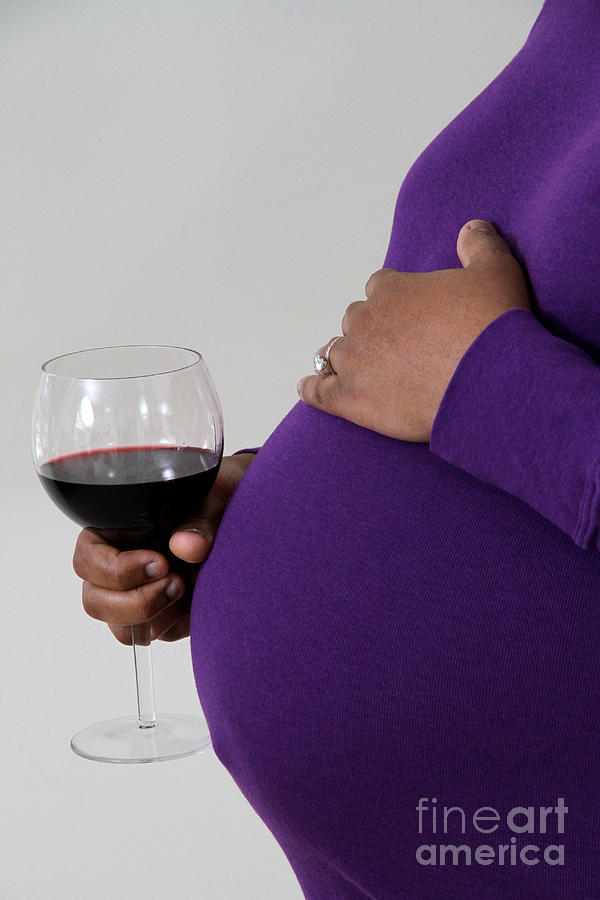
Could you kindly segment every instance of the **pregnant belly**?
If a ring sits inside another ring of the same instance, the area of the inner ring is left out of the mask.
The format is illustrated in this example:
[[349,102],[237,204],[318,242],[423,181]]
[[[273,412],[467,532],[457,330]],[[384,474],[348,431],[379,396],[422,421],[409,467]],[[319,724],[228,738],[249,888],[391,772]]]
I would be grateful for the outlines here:
[[[192,611],[191,636],[195,679],[218,756],[282,845],[308,897],[554,897],[576,889],[589,897],[599,858],[592,837],[598,827],[599,625],[600,554],[579,549],[565,534],[520,501],[433,456],[426,445],[394,441],[298,403],[273,433],[247,472],[224,517],[212,553],[199,573]],[[449,885],[448,868],[422,865],[415,857],[418,846],[441,843],[470,845],[539,846],[541,863],[533,866],[521,862],[453,867],[456,894]],[[547,834],[516,833],[502,820],[492,834],[478,831],[469,817],[481,806],[494,807],[502,818],[515,806],[555,806],[560,796],[573,812],[562,834],[557,834],[558,816],[548,820]],[[427,798],[427,808],[459,806],[465,813],[448,819],[447,834],[434,833],[432,813],[417,815],[418,798]],[[547,844],[565,845],[571,867],[546,864],[541,853]],[[483,878],[488,894],[466,893]]]

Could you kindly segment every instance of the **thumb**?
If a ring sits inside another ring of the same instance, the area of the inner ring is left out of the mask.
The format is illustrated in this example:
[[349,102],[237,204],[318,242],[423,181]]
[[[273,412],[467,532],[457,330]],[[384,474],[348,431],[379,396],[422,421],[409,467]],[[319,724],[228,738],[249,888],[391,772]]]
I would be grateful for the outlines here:
[[467,222],[460,230],[457,241],[457,254],[464,269],[473,264],[490,264],[498,260],[498,256],[512,256],[510,248],[506,242],[498,233],[491,224],[484,220],[476,219]]
[[169,549],[177,557],[189,563],[200,563],[204,561],[210,552],[219,525],[227,504],[226,493],[215,485],[206,497],[197,513],[178,526],[171,536],[169,543]]

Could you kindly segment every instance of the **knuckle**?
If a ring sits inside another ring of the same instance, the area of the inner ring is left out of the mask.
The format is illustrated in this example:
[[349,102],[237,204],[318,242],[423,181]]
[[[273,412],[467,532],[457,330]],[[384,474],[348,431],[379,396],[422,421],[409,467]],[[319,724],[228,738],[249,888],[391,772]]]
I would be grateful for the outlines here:
[[303,401],[310,405],[319,405],[323,402],[322,384],[330,376],[320,375],[314,375],[306,378],[303,382],[301,393],[301,397]]
[[368,298],[374,289],[377,282],[378,277],[381,270],[378,270],[370,275],[365,285],[365,294]]
[[92,549],[89,543],[87,530],[83,530],[79,534],[76,541],[73,553],[72,561],[72,565],[75,572],[80,578],[84,578],[88,569],[90,556]]
[[318,384],[317,379],[320,380],[321,376],[310,376],[304,380],[301,393],[302,399],[309,404],[313,404],[317,402],[316,393]]
[[387,268],[379,270],[371,275],[365,287],[365,293],[370,304],[381,296],[386,296],[390,291],[393,292],[398,288],[399,280],[407,278],[405,273],[401,273],[393,269]]
[[112,586],[118,589],[122,586],[124,582],[122,566],[120,562],[120,556],[117,554],[109,557],[105,564],[105,568],[106,574]]
[[330,362],[336,374],[339,374],[340,367],[343,367],[345,362],[347,346],[346,348],[347,338],[344,336],[341,340],[337,341],[330,353]]
[[155,605],[152,601],[153,592],[145,591],[140,588],[133,588],[128,593],[131,611],[132,624],[139,624],[148,620],[154,611]]
[[83,578],[84,567],[83,554],[79,542],[77,542],[74,551],[72,559],[72,566],[75,572],[78,577]]
[[171,581],[165,580],[158,584],[154,584],[131,589],[128,593],[131,605],[133,625],[148,621],[158,614],[164,607],[169,605],[172,601],[167,597],[166,590]]
[[382,268],[372,273],[366,283],[365,288],[365,294],[367,298],[379,287],[385,282],[387,275],[396,271],[396,270],[389,268]]
[[131,646],[132,641],[131,628],[126,626],[114,626],[109,624],[108,626],[113,635],[120,644],[127,646]]
[[321,406],[324,405],[325,399],[323,388],[323,383],[324,379],[320,379],[314,384],[313,393],[313,397],[316,403]]
[[342,320],[342,331],[345,337],[352,326],[352,325],[356,317],[365,301],[354,301],[347,307]]
[[103,617],[98,613],[101,605],[97,589],[87,581],[84,581],[82,588],[82,603],[85,613],[92,618],[100,619]]

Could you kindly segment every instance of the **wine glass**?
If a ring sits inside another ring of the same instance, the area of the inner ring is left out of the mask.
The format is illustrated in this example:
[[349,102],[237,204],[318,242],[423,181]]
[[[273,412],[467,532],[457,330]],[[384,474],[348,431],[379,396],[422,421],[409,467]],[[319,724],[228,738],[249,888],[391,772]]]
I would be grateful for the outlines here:
[[[97,532],[119,549],[152,548],[165,554],[174,568],[178,563],[168,550],[169,536],[210,490],[219,470],[223,449],[223,422],[220,404],[209,372],[199,352],[181,347],[132,345],[89,349],[60,356],[43,363],[33,414],[32,433],[34,465],[42,485],[56,505],[75,522]],[[203,717],[155,713],[149,622],[132,627],[138,716],[114,719],[87,727],[72,738],[71,747],[80,756],[98,761],[129,763],[151,762],[187,756],[210,746],[210,735]]]

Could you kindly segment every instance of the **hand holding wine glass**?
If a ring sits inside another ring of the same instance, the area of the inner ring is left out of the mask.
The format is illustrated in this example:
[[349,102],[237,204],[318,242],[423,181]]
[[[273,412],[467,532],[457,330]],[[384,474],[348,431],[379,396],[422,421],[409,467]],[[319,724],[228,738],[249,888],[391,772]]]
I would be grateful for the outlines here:
[[190,518],[178,526],[171,537],[169,545],[170,555],[184,562],[174,572],[166,556],[150,549],[120,551],[99,534],[86,529],[78,536],[73,559],[74,571],[83,579],[82,598],[85,611],[92,617],[106,622],[117,640],[124,644],[131,644],[131,625],[148,622],[151,640],[175,641],[188,636],[191,599],[197,571],[210,552],[219,524],[228,503],[254,457],[254,453],[244,453],[223,458],[214,486],[205,498],[200,499],[198,508]]
[[[54,502],[66,515],[98,536],[113,561],[136,551],[155,551],[158,556],[168,557],[168,540],[173,529],[193,512],[201,498],[208,494],[217,478],[223,451],[222,412],[210,374],[200,354],[184,348],[157,346],[126,346],[81,351],[52,359],[43,365],[34,410],[32,429],[34,463],[41,483]],[[211,744],[206,722],[200,717],[171,714],[155,715],[151,648],[151,628],[146,617],[138,613],[130,629],[134,655],[138,716],[111,720],[84,729],[71,740],[73,750],[86,758],[110,762],[147,762],[189,755]]]

